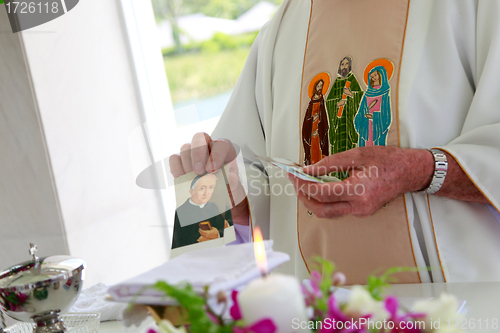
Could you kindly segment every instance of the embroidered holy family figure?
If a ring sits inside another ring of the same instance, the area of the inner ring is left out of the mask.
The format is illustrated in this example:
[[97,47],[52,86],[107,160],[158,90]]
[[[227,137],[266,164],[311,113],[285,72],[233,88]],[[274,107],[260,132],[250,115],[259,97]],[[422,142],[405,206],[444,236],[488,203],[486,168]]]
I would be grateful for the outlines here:
[[329,73],[323,72],[316,75],[309,83],[308,90],[310,101],[304,117],[302,132],[302,137],[304,149],[304,165],[316,164],[324,157],[358,147],[378,145],[387,146],[387,137],[392,121],[390,94],[391,88],[389,83],[394,69],[392,62],[386,59],[378,59],[371,62],[365,69],[363,77],[366,88],[366,92],[362,89],[356,77],[352,71],[352,57],[344,57],[340,62],[336,78],[329,90],[331,79]]

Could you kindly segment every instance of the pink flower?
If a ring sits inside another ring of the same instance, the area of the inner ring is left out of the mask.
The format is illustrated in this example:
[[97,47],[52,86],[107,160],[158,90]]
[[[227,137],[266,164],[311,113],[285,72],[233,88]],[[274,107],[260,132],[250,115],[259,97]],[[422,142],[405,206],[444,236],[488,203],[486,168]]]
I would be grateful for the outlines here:
[[315,295],[311,292],[309,290],[304,284],[301,284],[301,286],[302,294],[303,294],[306,306],[311,306],[315,304]]
[[241,311],[239,305],[237,301],[237,296],[238,292],[234,290],[233,289],[231,296],[233,303],[232,307],[230,309],[230,314],[233,320],[238,320],[242,318]]
[[317,271],[313,271],[311,274],[311,278],[308,283],[302,284],[301,285],[302,292],[305,300],[306,306],[312,306],[316,304],[316,300],[323,297],[320,287],[321,283],[321,274]]
[[19,300],[19,301],[21,304],[26,302],[29,297],[29,295],[20,293],[18,294],[17,295],[17,296]]
[[322,295],[321,289],[320,289],[322,278],[321,279],[321,274],[317,271],[316,270],[311,273],[311,276],[310,283],[312,290],[313,294],[317,296],[317,297],[321,297]]
[[[399,304],[398,299],[393,296],[388,296],[384,301],[384,305],[386,309],[390,314],[390,319],[389,317],[388,322],[394,322],[393,328],[389,333],[419,333],[423,332],[417,327],[413,327],[416,325],[410,325],[406,324],[416,318],[425,317],[425,314],[411,313],[400,315],[398,314]],[[406,325],[401,325],[401,323],[405,323]],[[413,328],[407,328],[408,326]]]
[[[318,332],[321,333],[327,333],[331,332],[342,333],[367,333],[368,331],[363,327],[359,326],[359,320],[354,320],[342,312],[333,294],[328,298],[328,307],[327,314],[324,321],[324,325],[322,327]],[[371,316],[364,316],[361,318],[368,318]],[[341,323],[343,324],[336,324]]]

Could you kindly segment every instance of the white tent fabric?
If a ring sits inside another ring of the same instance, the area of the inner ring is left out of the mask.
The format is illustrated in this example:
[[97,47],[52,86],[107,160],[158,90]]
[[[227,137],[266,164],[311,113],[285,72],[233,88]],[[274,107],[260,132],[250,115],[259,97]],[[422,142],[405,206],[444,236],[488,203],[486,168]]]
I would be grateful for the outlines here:
[[[86,263],[86,287],[98,282],[115,283],[167,261],[170,246],[165,216],[158,191],[142,189],[136,185],[129,147],[129,140],[144,121],[126,33],[118,1],[82,0],[70,13],[43,25],[18,34],[12,34],[4,7],[0,7],[0,42],[0,150],[2,154],[0,180],[0,269],[28,259],[28,242],[37,242],[40,256],[67,254],[84,259]],[[136,162],[150,157],[145,145],[132,158]]]

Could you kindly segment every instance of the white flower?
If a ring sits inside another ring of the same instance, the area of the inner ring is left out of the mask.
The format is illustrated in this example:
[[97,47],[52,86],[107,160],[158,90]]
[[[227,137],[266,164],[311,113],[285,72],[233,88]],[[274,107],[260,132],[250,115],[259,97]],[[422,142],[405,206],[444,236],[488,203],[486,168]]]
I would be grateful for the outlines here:
[[442,293],[439,298],[434,298],[430,300],[415,302],[413,311],[417,313],[424,313],[427,315],[425,319],[426,328],[426,332],[441,333],[449,333],[462,332],[457,328],[455,328],[455,323],[460,322],[463,317],[458,314],[458,301],[455,296],[446,293]]
[[341,286],[345,284],[346,280],[346,276],[341,272],[335,272],[332,278],[334,287],[335,286]]
[[382,321],[389,318],[390,316],[389,312],[385,308],[383,302],[377,301],[373,299],[371,295],[366,289],[361,286],[353,286],[350,294],[348,302],[344,311],[354,317],[359,317],[370,314],[372,315],[370,319],[374,321]]

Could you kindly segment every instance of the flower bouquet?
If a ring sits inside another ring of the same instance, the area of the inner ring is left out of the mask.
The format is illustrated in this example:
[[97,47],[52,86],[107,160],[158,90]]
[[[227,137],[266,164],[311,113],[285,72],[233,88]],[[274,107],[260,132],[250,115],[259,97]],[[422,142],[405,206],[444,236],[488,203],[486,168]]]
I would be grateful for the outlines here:
[[216,312],[209,304],[207,291],[203,296],[196,293],[190,285],[174,286],[164,282],[157,282],[154,288],[163,292],[166,296],[176,300],[186,315],[186,324],[176,327],[168,320],[156,318],[157,328],[148,330],[147,333],[241,333],[314,332],[322,333],[331,332],[354,333],[456,333],[461,332],[454,324],[458,322],[458,300],[453,296],[443,293],[439,298],[416,302],[411,309],[404,308],[396,297],[385,294],[385,290],[393,280],[392,274],[406,270],[402,268],[392,268],[381,276],[370,276],[366,286],[353,286],[346,300],[340,300],[335,293],[345,282],[345,276],[340,272],[336,272],[334,264],[322,259],[318,259],[318,269],[313,271],[310,280],[303,281],[301,285],[308,321],[291,320],[289,328],[278,328],[271,318],[262,318],[254,322],[246,322],[239,305],[238,292],[233,290],[229,298],[224,292],[219,293],[217,302],[223,310]]

